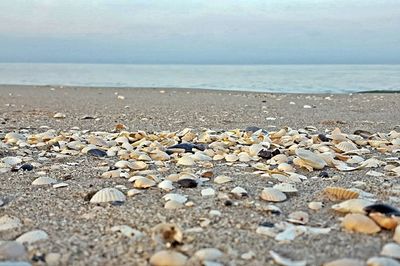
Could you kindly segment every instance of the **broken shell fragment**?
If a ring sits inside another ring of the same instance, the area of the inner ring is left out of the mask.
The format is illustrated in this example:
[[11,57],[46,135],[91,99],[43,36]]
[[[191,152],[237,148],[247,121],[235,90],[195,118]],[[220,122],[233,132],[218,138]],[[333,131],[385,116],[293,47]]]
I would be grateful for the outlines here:
[[204,248],[199,250],[193,255],[196,257],[201,261],[213,261],[218,260],[221,256],[222,258],[223,254],[219,249],[213,248]]
[[359,232],[359,233],[372,234],[379,232],[381,229],[375,222],[366,216],[365,216],[361,214],[347,214],[344,218],[342,222],[342,226],[346,229],[350,231]]
[[298,192],[297,188],[292,184],[288,183],[280,183],[275,185],[274,184],[273,188],[282,191],[280,192],[289,193],[294,193]]
[[118,189],[112,188],[105,188],[100,190],[96,193],[93,196],[90,200],[91,203],[96,203],[115,202],[125,202],[126,198],[124,194],[120,191]]
[[175,251],[169,250],[163,250],[158,252],[151,256],[150,261],[150,265],[155,266],[185,266],[188,260],[187,256],[186,256],[181,253]]
[[371,201],[364,199],[350,199],[334,205],[331,208],[336,211],[344,213],[359,213],[363,214],[366,213],[364,209],[367,206],[371,205],[372,203]]
[[391,257],[391,258],[400,259],[400,245],[398,244],[393,243],[389,243],[384,245],[380,254],[384,256]]
[[287,198],[287,197],[284,193],[279,190],[272,188],[264,188],[262,192],[261,193],[261,199],[272,202],[281,202],[286,200]]
[[181,244],[183,240],[183,235],[182,231],[178,225],[171,223],[162,223],[157,225],[152,228],[152,238],[156,243],[161,244],[165,244],[168,246],[172,245]]
[[344,200],[358,198],[359,194],[359,193],[345,188],[337,187],[326,187],[324,191],[330,200]]

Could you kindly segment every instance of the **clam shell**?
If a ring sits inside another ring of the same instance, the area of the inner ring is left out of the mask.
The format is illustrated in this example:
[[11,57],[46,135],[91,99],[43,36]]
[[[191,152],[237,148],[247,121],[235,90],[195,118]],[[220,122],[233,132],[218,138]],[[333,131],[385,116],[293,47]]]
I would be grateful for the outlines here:
[[172,181],[168,180],[164,180],[158,184],[158,187],[166,191],[170,191],[174,189],[174,187]]
[[54,179],[46,176],[42,176],[40,177],[39,177],[32,182],[32,185],[38,186],[41,185],[48,185],[57,183],[57,180]]
[[350,231],[359,232],[359,233],[372,234],[379,232],[381,229],[375,222],[366,216],[361,214],[347,214],[344,218],[342,222],[342,226],[346,229]]
[[180,194],[174,193],[171,193],[164,195],[163,198],[165,201],[173,201],[178,202],[182,204],[184,204],[187,200],[187,196]]
[[299,191],[297,189],[293,184],[289,183],[280,183],[275,185],[274,184],[273,188],[282,191],[280,192],[291,193],[295,193]]
[[358,192],[355,192],[345,188],[337,187],[326,187],[324,191],[328,198],[332,200],[344,200],[358,198],[359,194]]
[[114,188],[105,188],[100,190],[95,194],[93,196],[90,200],[91,203],[95,203],[114,202],[124,202],[126,199],[125,195],[120,191]]
[[374,203],[370,201],[365,199],[350,199],[334,205],[331,208],[336,211],[344,213],[358,213],[365,214],[364,208]]
[[223,254],[219,249],[213,248],[204,248],[195,252],[194,256],[197,258],[201,261],[213,261],[218,260],[221,256],[222,258]]
[[24,233],[15,240],[16,241],[22,244],[26,244],[25,243],[29,245],[35,242],[48,239],[49,236],[48,235],[45,231],[41,230],[35,230]]
[[214,182],[218,184],[223,184],[229,182],[233,181],[232,180],[232,178],[228,176],[224,175],[220,175],[216,177],[215,176]]
[[314,153],[308,150],[302,149],[297,149],[295,152],[296,155],[307,164],[313,168],[316,169],[323,169],[326,165],[326,163],[321,157]]
[[341,258],[343,259],[338,259],[330,262],[324,263],[323,266],[365,266],[365,262],[357,259],[347,258]]
[[155,266],[185,266],[188,260],[187,256],[186,256],[181,253],[175,251],[169,250],[163,250],[158,252],[151,256],[150,261],[150,265]]
[[294,168],[292,167],[293,166],[287,163],[282,163],[278,165],[277,169],[285,172],[294,172]]
[[312,210],[319,210],[323,208],[324,206],[325,205],[321,202],[311,202],[308,204],[308,208]]
[[189,156],[184,156],[180,158],[179,158],[177,162],[178,165],[187,166],[193,166],[195,163],[194,159]]
[[235,195],[235,197],[239,198],[248,196],[248,192],[243,188],[238,186],[234,188],[229,192],[234,195]]
[[287,220],[289,222],[297,224],[301,224],[303,225],[308,223],[309,221],[309,217],[308,213],[301,211],[297,211],[290,213]]
[[264,188],[262,192],[261,193],[261,199],[272,202],[281,202],[286,200],[287,198],[287,197],[284,193],[279,190],[272,188]]
[[154,180],[144,177],[140,177],[135,180],[134,185],[135,188],[147,188],[152,187],[156,185],[156,182]]
[[385,244],[382,249],[380,255],[381,255],[397,259],[400,259],[400,246],[399,244],[391,243],[387,243],[389,244]]
[[225,156],[225,160],[228,162],[234,162],[239,160],[239,157],[235,154],[228,154]]

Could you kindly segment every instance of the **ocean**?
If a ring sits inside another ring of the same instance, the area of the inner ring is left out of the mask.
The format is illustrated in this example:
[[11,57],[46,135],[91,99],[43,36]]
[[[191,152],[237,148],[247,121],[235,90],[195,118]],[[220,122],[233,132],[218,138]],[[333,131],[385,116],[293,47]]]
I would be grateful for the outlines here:
[[141,65],[119,64],[58,64],[30,63],[0,63],[0,84],[41,85],[88,86],[111,87],[160,87],[183,88],[194,88],[218,90],[234,90],[268,92],[299,93],[349,93],[375,91],[400,91],[400,65]]

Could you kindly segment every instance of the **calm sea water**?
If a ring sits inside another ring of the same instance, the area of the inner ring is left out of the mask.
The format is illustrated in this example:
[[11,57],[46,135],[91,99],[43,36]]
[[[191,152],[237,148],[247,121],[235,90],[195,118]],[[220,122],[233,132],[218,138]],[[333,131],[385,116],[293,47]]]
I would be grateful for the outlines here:
[[389,91],[400,91],[400,65],[137,65],[115,64],[27,64],[17,63],[13,64],[3,63],[0,67],[0,84],[53,85],[94,86],[117,87],[160,87],[193,88],[271,92],[310,93],[343,93],[380,90]]

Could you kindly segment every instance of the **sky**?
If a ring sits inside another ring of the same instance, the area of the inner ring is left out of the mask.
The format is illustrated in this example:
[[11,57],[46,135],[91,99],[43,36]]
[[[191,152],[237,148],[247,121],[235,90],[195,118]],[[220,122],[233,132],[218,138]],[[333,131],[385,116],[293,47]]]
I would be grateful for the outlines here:
[[114,63],[165,64],[378,64],[400,64],[400,0],[156,0],[0,0],[0,62]]

